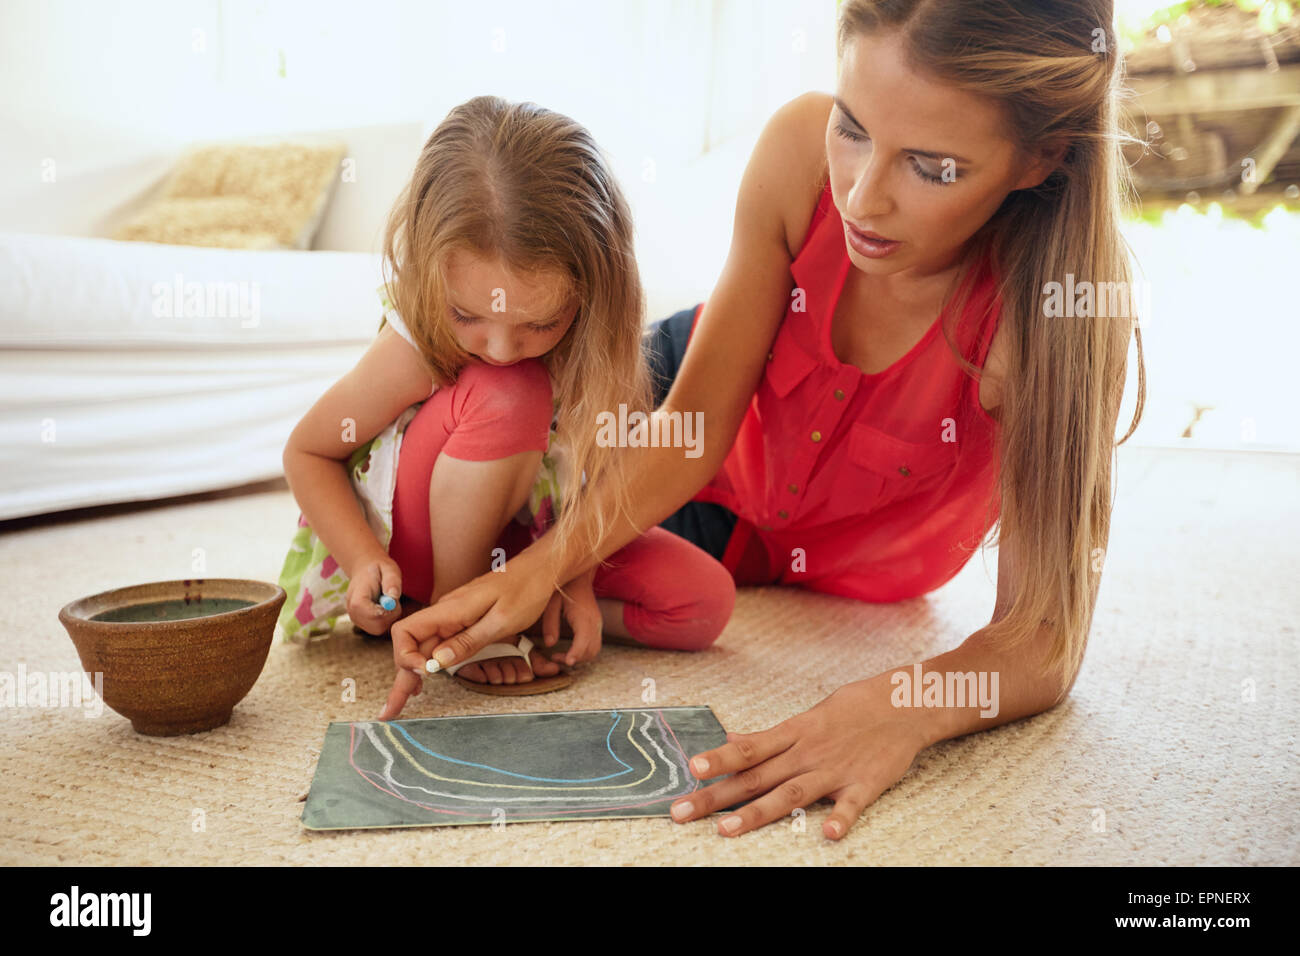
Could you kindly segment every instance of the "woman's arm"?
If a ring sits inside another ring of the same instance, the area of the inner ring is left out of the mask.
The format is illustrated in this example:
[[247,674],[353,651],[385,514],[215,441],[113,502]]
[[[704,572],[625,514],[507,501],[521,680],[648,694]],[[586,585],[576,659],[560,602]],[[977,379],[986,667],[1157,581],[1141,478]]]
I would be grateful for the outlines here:
[[679,371],[662,406],[653,413],[656,419],[702,412],[704,448],[699,458],[687,458],[680,447],[629,449],[628,453],[637,455],[636,476],[630,490],[633,515],[641,530],[615,515],[612,496],[594,491],[588,511],[603,510],[612,527],[595,551],[585,549],[578,534],[569,552],[560,555],[552,547],[553,537],[543,536],[534,545],[563,582],[585,572],[687,503],[716,474],[730,450],[763,373],[767,355],[787,309],[792,286],[787,231],[792,197],[811,196],[819,165],[810,158],[819,160],[826,116],[816,117],[816,102],[802,98],[779,109],[768,122],[747,165],[738,193],[729,253],[716,286],[703,307]]
[[[728,734],[728,744],[693,757],[690,767],[699,780],[730,774],[731,778],[703,789],[672,805],[673,817],[680,822],[697,819],[746,799],[751,801],[719,822],[719,834],[735,836],[779,819],[824,797],[835,801],[834,809],[823,824],[823,835],[835,840],[843,836],[866,808],[906,773],[918,752],[939,741],[993,727],[1049,709],[1067,695],[1076,675],[1063,679],[1043,676],[1040,668],[1052,646],[1053,635],[1046,625],[1037,637],[1013,651],[992,644],[980,629],[955,649],[920,663],[920,672],[948,674],[973,674],[974,694],[967,707],[945,697],[941,706],[915,706],[900,692],[906,684],[914,703],[917,690],[915,665],[894,669],[842,687],[815,707],[768,730],[751,734]],[[1006,544],[999,548],[998,594],[991,622],[998,621],[1011,605],[1015,580],[1015,558]]]
[[[924,669],[944,672],[998,675],[996,713],[989,714],[980,706],[939,708],[927,715],[925,731],[926,746],[948,739],[991,728],[1050,709],[1067,696],[1077,677],[1077,671],[1067,676],[1044,674],[1043,665],[1057,638],[1051,624],[1044,623],[1033,638],[1014,650],[1002,647],[989,639],[984,628],[972,633],[959,647],[924,662]],[[1016,560],[1009,542],[1003,542],[999,547],[997,599],[990,624],[1000,620],[1012,606],[1014,584],[1017,579]],[[1097,591],[1095,579],[1092,593],[1094,601]]]
[[[618,514],[611,490],[598,483],[578,500],[586,520],[566,552],[556,550],[554,536],[548,533],[509,561],[505,572],[486,575],[447,595],[439,604],[404,619],[394,630],[394,641],[405,640],[402,659],[415,669],[436,650],[443,667],[465,657],[503,635],[527,628],[540,616],[556,586],[578,577],[684,505],[716,474],[726,457],[756,389],[791,293],[789,233],[806,228],[824,156],[825,103],[807,94],[782,107],[765,126],[746,168],[737,198],[732,241],[724,269],[699,318],[681,368],[663,405],[654,415],[703,413],[703,452],[698,458],[687,458],[680,447],[628,448],[625,453],[638,456],[629,495],[633,522]],[[584,546],[602,513],[606,532],[593,550]]]
[[362,562],[387,555],[366,521],[348,476],[346,462],[354,451],[394,421],[407,407],[428,397],[432,379],[412,347],[392,330],[385,326],[356,366],[339,380],[312,407],[294,429],[287,442],[282,457],[286,479],[307,522],[348,576]]

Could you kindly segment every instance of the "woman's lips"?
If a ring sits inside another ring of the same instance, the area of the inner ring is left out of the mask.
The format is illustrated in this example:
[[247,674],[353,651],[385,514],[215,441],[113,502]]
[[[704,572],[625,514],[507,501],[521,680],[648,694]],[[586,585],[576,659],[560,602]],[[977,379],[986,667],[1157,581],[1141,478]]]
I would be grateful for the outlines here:
[[849,242],[856,251],[869,258],[882,258],[894,252],[900,244],[899,240],[886,239],[873,232],[863,231],[847,222],[845,224]]
[[849,226],[865,238],[881,242],[892,242],[897,241],[887,237],[885,237],[873,231],[862,229],[849,222]]

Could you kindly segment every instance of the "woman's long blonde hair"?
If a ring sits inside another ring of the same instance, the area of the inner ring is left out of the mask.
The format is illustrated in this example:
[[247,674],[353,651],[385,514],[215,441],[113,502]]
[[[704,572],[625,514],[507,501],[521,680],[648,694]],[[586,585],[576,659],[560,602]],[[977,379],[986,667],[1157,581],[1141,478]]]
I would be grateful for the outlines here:
[[[1045,316],[1044,295],[1053,283],[1116,283],[1133,290],[1128,248],[1119,230],[1123,204],[1134,196],[1121,144],[1134,138],[1118,128],[1123,67],[1114,32],[1111,0],[845,0],[838,15],[837,46],[840,55],[854,36],[899,31],[915,68],[957,88],[989,97],[1001,104],[1008,138],[1027,155],[1055,141],[1069,143],[1061,165],[1037,188],[1012,192],[969,244],[963,276],[989,254],[998,274],[1003,335],[1009,336],[1009,360],[999,413],[1000,513],[995,538],[1017,556],[1012,601],[983,633],[1013,648],[1033,638],[1046,621],[1057,637],[1044,667],[1063,676],[1076,674],[1085,652],[1110,527],[1115,447],[1134,433],[1146,399],[1140,330],[1134,317],[1064,318]],[[1127,373],[1128,344],[1136,335],[1138,386],[1134,418],[1120,442],[1114,440]],[[980,371],[957,355],[970,374]]]
[[[569,276],[580,305],[571,326],[557,345],[541,359],[553,379],[558,418],[554,443],[565,450],[561,481],[573,499],[585,479],[587,488],[606,482],[627,514],[628,456],[597,443],[599,412],[618,413],[619,405],[648,414],[651,400],[649,371],[641,350],[644,296],[634,252],[634,230],[629,206],[591,133],[570,118],[530,102],[510,102],[495,96],[478,96],[452,109],[425,143],[408,186],[398,198],[388,219],[383,250],[387,298],[407,325],[436,383],[452,384],[472,357],[460,347],[451,327],[446,290],[446,264],[457,250],[500,259],[514,272],[527,274],[545,271]],[[561,548],[577,530],[577,507],[562,507],[552,528]],[[587,543],[593,547],[605,530],[599,526]]]

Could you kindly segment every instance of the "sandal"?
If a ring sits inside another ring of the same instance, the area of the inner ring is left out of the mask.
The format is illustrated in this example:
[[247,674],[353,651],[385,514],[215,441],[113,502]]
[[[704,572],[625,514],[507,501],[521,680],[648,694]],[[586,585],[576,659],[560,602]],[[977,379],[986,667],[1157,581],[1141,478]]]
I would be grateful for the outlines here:
[[493,684],[474,681],[456,675],[458,670],[471,663],[509,657],[522,657],[532,671],[530,653],[535,644],[527,637],[519,634],[519,644],[495,643],[488,645],[469,658],[442,670],[463,687],[476,693],[498,696],[521,696],[545,693],[562,689],[572,684],[572,678],[567,672],[540,678],[534,676],[531,681],[514,684]]

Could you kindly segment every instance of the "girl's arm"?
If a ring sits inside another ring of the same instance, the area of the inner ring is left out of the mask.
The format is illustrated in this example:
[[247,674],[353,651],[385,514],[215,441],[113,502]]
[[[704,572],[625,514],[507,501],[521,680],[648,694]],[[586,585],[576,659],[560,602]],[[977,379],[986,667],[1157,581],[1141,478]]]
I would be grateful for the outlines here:
[[431,378],[414,349],[386,325],[358,363],[319,399],[296,426],[287,441],[282,458],[287,481],[306,520],[348,576],[363,562],[386,556],[386,552],[367,523],[347,473],[347,460],[353,452],[398,418],[402,411],[431,394]]
[[[824,157],[826,107],[816,95],[804,95],[781,108],[766,125],[744,173],[737,200],[732,241],[725,267],[699,318],[692,341],[668,397],[655,415],[703,413],[703,452],[698,458],[686,458],[684,449],[668,447],[628,448],[624,453],[638,456],[629,498],[635,524],[617,514],[612,494],[599,483],[576,502],[586,520],[567,552],[559,553],[549,532],[511,560],[505,572],[483,576],[456,590],[436,605],[403,619],[394,629],[394,641],[403,643],[403,662],[414,670],[437,649],[440,664],[453,664],[501,636],[527,628],[541,615],[555,587],[578,577],[684,505],[717,473],[730,449],[764,369],[769,351],[788,306],[791,291],[789,235],[802,235],[812,214],[807,201],[815,194]],[[603,512],[607,531],[593,550],[582,545]]]

